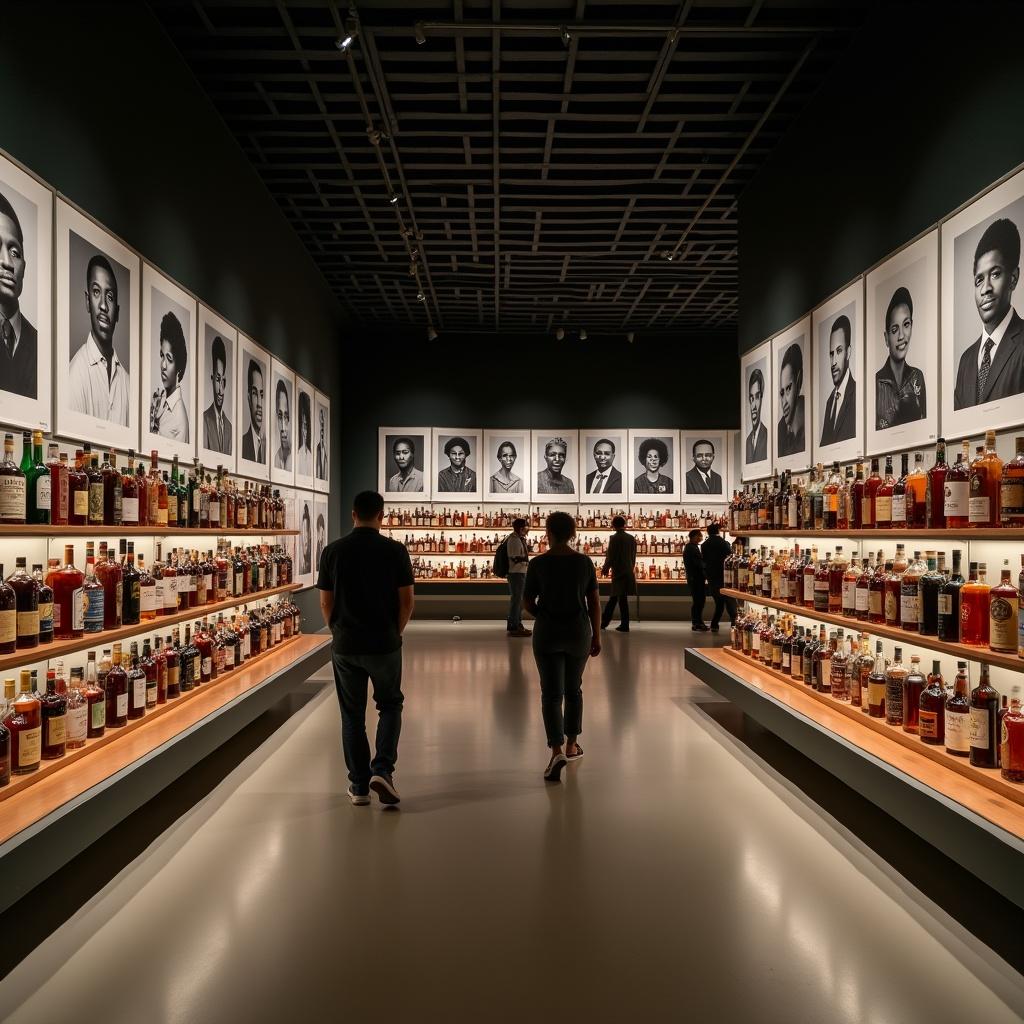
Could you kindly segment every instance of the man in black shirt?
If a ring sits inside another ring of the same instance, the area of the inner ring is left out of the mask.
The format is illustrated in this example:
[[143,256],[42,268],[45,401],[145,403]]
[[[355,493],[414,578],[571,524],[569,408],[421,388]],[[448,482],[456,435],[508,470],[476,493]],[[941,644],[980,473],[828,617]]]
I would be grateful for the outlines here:
[[708,627],[703,621],[703,611],[706,598],[705,569],[700,547],[702,536],[700,529],[693,529],[688,534],[689,540],[683,551],[685,571],[692,598],[691,619],[692,629],[696,631],[708,631]]
[[701,548],[707,584],[714,601],[714,608],[710,626],[711,632],[718,632],[721,616],[724,608],[728,608],[730,622],[734,621],[737,614],[735,598],[723,596],[721,592],[724,585],[724,561],[731,553],[731,547],[720,535],[720,526],[716,523],[711,523],[708,527],[708,537]]
[[[343,748],[350,781],[349,796],[354,805],[368,805],[371,788],[386,806],[398,805],[399,796],[393,780],[404,700],[401,688],[402,658],[402,634],[411,617],[414,603],[412,567],[405,546],[380,535],[384,506],[382,495],[368,490],[355,496],[352,514],[354,528],[350,534],[327,545],[320,560],[317,583],[323,617],[333,634],[333,666],[342,720]],[[365,724],[368,681],[372,681],[374,699],[379,715],[375,754],[371,763]]]

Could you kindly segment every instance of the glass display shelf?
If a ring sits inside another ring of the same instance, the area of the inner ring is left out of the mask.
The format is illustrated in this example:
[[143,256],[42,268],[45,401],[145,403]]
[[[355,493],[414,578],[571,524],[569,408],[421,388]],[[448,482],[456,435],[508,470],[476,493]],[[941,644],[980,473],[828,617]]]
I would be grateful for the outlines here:
[[0,539],[7,537],[36,537],[53,538],[142,536],[179,536],[238,537],[297,536],[299,531],[294,529],[196,528],[108,525],[101,526],[97,525],[56,526],[48,525],[18,525],[0,524]]
[[969,528],[944,528],[940,529],[924,528],[823,530],[772,530],[764,529],[728,530],[734,537],[741,538],[751,537],[781,539],[791,538],[854,539],[871,539],[900,541],[904,539],[989,540],[1024,543],[1024,528],[1011,527],[999,528]]

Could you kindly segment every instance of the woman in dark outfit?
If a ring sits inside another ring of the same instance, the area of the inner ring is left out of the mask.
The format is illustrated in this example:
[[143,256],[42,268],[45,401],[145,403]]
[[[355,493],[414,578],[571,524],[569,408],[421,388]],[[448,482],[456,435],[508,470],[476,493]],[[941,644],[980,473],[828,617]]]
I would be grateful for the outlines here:
[[564,765],[583,756],[583,751],[577,741],[582,729],[582,677],[588,658],[600,654],[600,606],[595,568],[591,558],[573,550],[569,543],[576,531],[574,518],[563,512],[554,512],[547,518],[548,551],[530,561],[526,576],[524,606],[536,619],[532,643],[541,683],[542,713],[551,756],[544,774],[545,781],[559,782]]

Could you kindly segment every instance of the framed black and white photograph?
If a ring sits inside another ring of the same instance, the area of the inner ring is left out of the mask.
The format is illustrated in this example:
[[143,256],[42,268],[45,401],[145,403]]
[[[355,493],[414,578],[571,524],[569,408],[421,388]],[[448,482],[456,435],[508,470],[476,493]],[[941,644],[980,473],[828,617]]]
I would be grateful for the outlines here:
[[4,155],[0,154],[0,399],[3,421],[13,426],[50,432],[52,421],[51,411],[53,194],[51,189]]
[[295,486],[312,490],[314,484],[313,402],[314,398],[313,386],[296,374],[295,379]]
[[461,498],[467,500],[481,501],[483,492],[481,479],[481,430],[475,429],[444,427],[434,427],[433,435],[433,501]]
[[864,456],[864,323],[863,278],[859,278],[813,310],[811,321],[815,348],[812,360],[815,369],[812,402],[814,428],[813,435],[813,462],[853,461]]
[[933,444],[938,435],[939,373],[939,231],[935,228],[884,261],[866,275],[865,324],[866,373],[875,377],[866,381],[866,439],[865,454],[871,456]]
[[313,586],[315,582],[314,549],[315,497],[314,492],[304,491],[297,491],[295,509],[298,531],[297,557],[295,561],[295,570],[296,582],[305,587]]
[[681,499],[679,432],[667,429],[651,430],[629,429],[629,463],[624,466],[628,497],[631,503],[653,503],[655,507],[662,507],[666,503],[678,503]]
[[56,388],[55,431],[63,437],[88,438],[99,447],[134,449],[139,441],[140,259],[128,246],[60,197],[56,201]]
[[313,515],[313,579],[314,585],[318,576],[321,558],[324,549],[329,541],[328,528],[328,502],[326,497],[318,494],[314,498]]
[[271,360],[269,353],[239,331],[236,385],[236,393],[240,396],[239,411],[236,421],[237,472],[257,480],[268,481],[271,458],[271,440],[268,428],[271,396],[270,368]]
[[772,362],[774,468],[779,471],[788,470],[799,472],[807,469],[811,463],[813,421],[811,415],[811,384],[813,367],[811,361],[811,318],[807,316],[771,340]]
[[744,354],[741,360],[742,459],[741,464],[741,480],[746,481],[756,480],[770,476],[774,437],[773,402],[773,393],[771,370],[771,342],[766,341]]
[[313,404],[314,413],[313,426],[314,464],[314,489],[319,492],[328,492],[330,487],[330,400],[320,392],[314,389]]
[[237,375],[236,370],[237,332],[230,323],[200,303],[198,309],[197,409],[199,421],[197,425],[197,455],[204,467],[214,468],[220,466],[232,473],[236,470],[236,452],[234,428],[238,413],[236,394]]
[[[296,510],[297,506],[297,493],[295,489],[290,487],[284,487],[279,490],[285,506],[285,530],[297,530],[299,527]],[[280,543],[287,554],[292,558],[293,570],[297,580],[298,574],[298,550],[297,537],[293,535],[286,535],[279,538]]]
[[197,325],[196,302],[192,296],[148,263],[142,263],[142,297],[141,364],[143,401],[141,424],[140,452],[158,450],[164,459],[176,456],[188,465],[196,455],[196,337]]
[[507,508],[514,509],[529,503],[531,490],[531,442],[529,430],[484,430],[480,464],[483,481],[483,500],[487,502],[500,502]]
[[680,436],[683,479],[682,501],[687,508],[727,503],[731,496],[729,485],[729,432],[720,430],[712,431],[682,431]]
[[1024,171],[1019,171],[948,218],[941,226],[942,278],[942,406],[940,430],[948,439],[1016,426],[1024,422],[1024,321],[1014,307],[1019,297],[1021,234],[1024,229]]
[[606,430],[596,429],[580,429],[580,499],[596,504],[624,505],[628,498],[628,476],[631,470],[629,458],[628,429],[624,428]]
[[432,491],[432,429],[428,427],[380,427],[378,431],[378,489],[386,500],[400,502],[420,501],[430,499]]
[[533,461],[532,472],[532,489],[533,501],[549,505],[578,503],[578,429],[568,430],[535,430],[531,432]]
[[271,362],[271,389],[273,406],[271,448],[271,479],[275,484],[294,484],[296,459],[295,450],[295,376],[288,366],[273,356]]

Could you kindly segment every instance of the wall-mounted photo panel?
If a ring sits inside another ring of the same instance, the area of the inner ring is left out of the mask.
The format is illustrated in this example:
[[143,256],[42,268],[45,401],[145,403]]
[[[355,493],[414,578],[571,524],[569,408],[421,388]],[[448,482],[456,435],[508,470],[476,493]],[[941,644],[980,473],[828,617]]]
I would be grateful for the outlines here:
[[312,489],[314,485],[313,418],[314,388],[306,381],[296,374],[295,379],[295,404],[296,408],[295,419],[296,440],[295,455],[295,486],[303,488]]
[[578,430],[535,430],[531,431],[533,461],[532,472],[532,489],[533,501],[548,505],[562,503],[576,503],[578,499]]
[[[295,530],[299,528],[297,513],[297,493],[294,488],[284,487],[281,491],[281,496],[285,504],[285,528],[289,530]],[[293,573],[298,576],[298,545],[296,536],[287,535],[279,539],[282,546],[293,562]]]
[[432,491],[432,429],[428,427],[380,427],[378,433],[378,488],[386,501],[407,502],[430,499]]
[[140,262],[138,256],[122,242],[59,197],[56,202],[56,347],[55,368],[56,388],[55,431],[65,437],[86,439],[97,445],[123,449],[135,448],[139,440],[139,294]]
[[939,355],[939,232],[936,228],[892,256],[866,275],[866,373],[874,373],[874,381],[866,381],[866,454],[870,456],[932,444],[938,435]]
[[328,502],[326,496],[316,495],[314,501],[313,532],[313,579],[314,585],[319,574],[319,568],[323,551],[330,539],[328,528]]
[[480,461],[482,434],[480,430],[462,428],[436,427],[433,432],[433,498],[435,502],[449,499],[478,501],[482,499],[481,465]]
[[52,290],[53,192],[5,156],[0,155],[0,421],[11,426],[49,431],[51,427]]
[[628,477],[631,470],[629,455],[628,428],[606,429],[584,429],[579,431],[580,445],[580,500],[596,504],[605,504],[622,506],[628,502]]
[[683,472],[683,491],[681,499],[685,507],[703,506],[728,502],[731,496],[729,485],[729,457],[730,439],[728,431],[681,431],[681,464]]
[[158,450],[162,458],[178,457],[187,466],[196,455],[196,388],[197,308],[194,298],[147,262],[142,268],[142,323],[141,336],[142,400],[140,452]]
[[812,313],[812,335],[815,347],[812,362],[814,367],[813,422],[813,462],[852,461],[864,455],[864,322],[863,279],[859,279],[827,300]]
[[772,414],[774,389],[772,385],[771,364],[771,342],[766,341],[743,355],[741,362],[742,457],[740,477],[742,481],[757,480],[771,475],[774,421]]
[[942,280],[941,433],[948,439],[1016,426],[1024,421],[1024,321],[1015,309],[1015,299],[1019,302],[1021,232],[1024,227],[1024,171],[1019,172],[971,203],[941,224]]
[[314,450],[314,489],[320,492],[327,492],[330,488],[330,401],[321,392],[314,390],[314,413],[313,428]]
[[811,358],[811,318],[807,316],[772,340],[772,378],[774,425],[774,468],[779,471],[788,470],[800,472],[810,467],[813,425],[811,414],[810,385],[813,370]]
[[678,503],[681,499],[679,432],[671,430],[631,430],[629,432],[629,451],[631,458],[625,467],[629,499],[633,503],[655,503],[656,508],[668,503]]
[[271,453],[268,426],[271,390],[270,381],[271,357],[263,348],[239,332],[236,393],[240,396],[239,413],[236,419],[237,472],[257,480],[268,481]]
[[311,586],[315,584],[314,565],[314,551],[313,546],[315,511],[314,504],[315,494],[309,491],[296,491],[295,511],[299,532],[295,568],[296,582],[305,587]]
[[231,324],[200,303],[198,310],[198,407],[201,411],[201,423],[198,428],[198,442],[197,453],[202,466],[212,468],[223,466],[226,471],[234,473],[236,468],[236,454],[234,425],[238,417],[239,405],[237,391],[237,332]]
[[480,464],[480,471],[483,476],[483,500],[487,502],[500,502],[512,509],[529,503],[531,490],[531,442],[529,430],[489,430],[484,432]]
[[271,479],[274,483],[289,484],[294,483],[296,458],[295,447],[296,411],[295,402],[295,377],[291,370],[275,357],[271,357],[271,378],[273,409],[271,443]]

